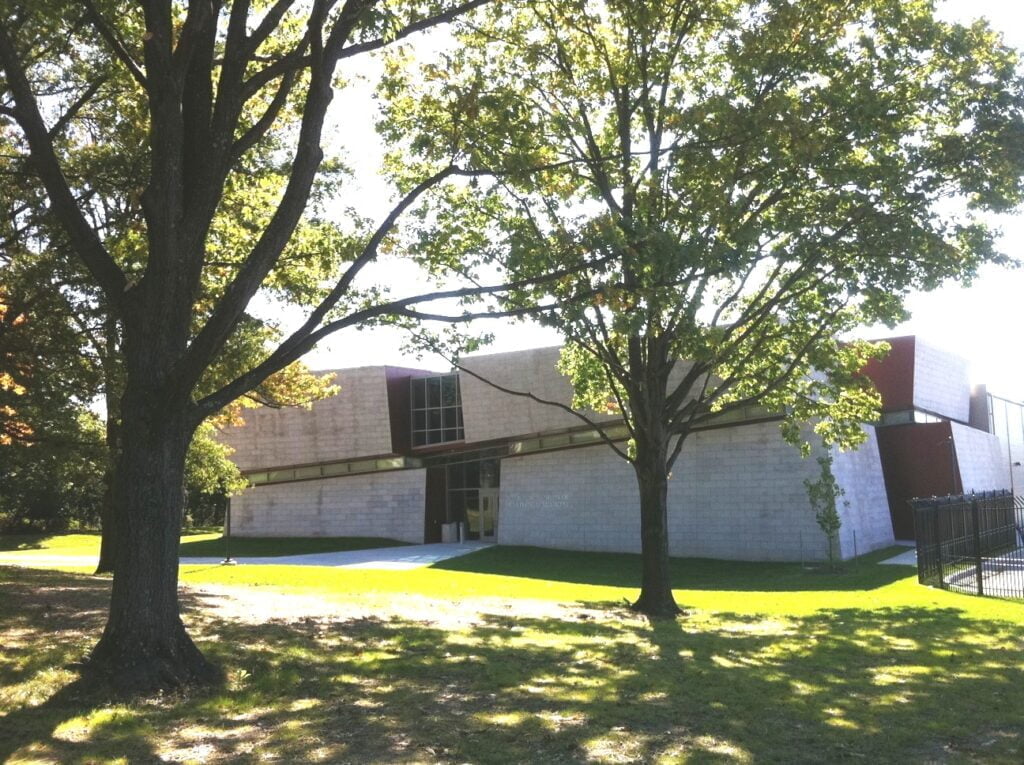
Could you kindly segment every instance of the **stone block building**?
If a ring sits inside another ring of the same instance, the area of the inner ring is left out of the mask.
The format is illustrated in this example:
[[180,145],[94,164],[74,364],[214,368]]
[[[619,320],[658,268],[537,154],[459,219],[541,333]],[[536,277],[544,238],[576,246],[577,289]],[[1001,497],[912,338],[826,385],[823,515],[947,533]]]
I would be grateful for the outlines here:
[[[639,499],[633,469],[603,443],[593,428],[562,409],[500,390],[497,386],[568,404],[572,393],[569,381],[557,371],[558,347],[468,357],[459,373],[390,367],[368,367],[335,371],[340,393],[307,409],[259,409],[246,413],[244,425],[228,428],[222,435],[252,486],[231,501],[233,533],[248,536],[378,536],[412,542],[439,541],[458,524],[469,538],[564,549],[634,552],[639,550]],[[946,492],[955,465],[957,490],[1011,488],[1011,459],[1024,451],[1024,419],[1019,444],[1005,448],[993,430],[1010,419],[985,390],[970,392],[963,361],[913,338],[895,338],[889,358],[866,369],[884,396],[883,421],[865,427],[867,439],[857,451],[833,453],[833,472],[844,491],[839,548],[845,558],[909,537],[901,510],[910,496]],[[669,536],[672,555],[750,560],[813,560],[825,557],[828,544],[814,518],[803,481],[818,476],[818,466],[781,439],[777,417],[754,407],[740,416],[693,433],[686,444],[669,479]],[[600,424],[613,436],[625,438],[625,427],[606,414]]]

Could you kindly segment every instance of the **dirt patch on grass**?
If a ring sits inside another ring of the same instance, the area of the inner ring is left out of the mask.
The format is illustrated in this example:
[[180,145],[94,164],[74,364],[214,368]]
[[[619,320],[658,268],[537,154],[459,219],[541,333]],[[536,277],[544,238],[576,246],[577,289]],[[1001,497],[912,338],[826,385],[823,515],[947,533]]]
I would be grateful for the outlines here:
[[249,624],[319,621],[357,621],[367,619],[399,619],[441,629],[462,629],[492,621],[496,617],[515,615],[527,619],[553,619],[575,622],[601,621],[611,618],[617,621],[628,620],[640,624],[645,621],[625,607],[595,607],[541,600],[517,599],[513,604],[506,599],[482,597],[446,600],[418,595],[388,594],[349,594],[345,596],[314,596],[289,593],[257,587],[237,587],[222,585],[189,585],[182,588],[193,595],[192,605],[213,616]]

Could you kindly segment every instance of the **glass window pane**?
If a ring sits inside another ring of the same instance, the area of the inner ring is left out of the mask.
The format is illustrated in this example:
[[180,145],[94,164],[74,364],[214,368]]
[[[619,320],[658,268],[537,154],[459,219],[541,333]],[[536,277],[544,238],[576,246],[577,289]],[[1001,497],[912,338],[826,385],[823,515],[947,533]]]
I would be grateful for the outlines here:
[[442,427],[441,416],[441,410],[427,410],[427,427],[430,429],[439,429]]
[[426,429],[426,411],[417,411],[413,413],[413,430],[422,430]]
[[425,379],[423,378],[410,380],[410,383],[412,391],[412,404],[413,408],[422,408],[426,406],[425,395]]
[[483,488],[492,488],[498,486],[498,463],[494,460],[486,460],[480,463],[480,486]]
[[456,385],[454,376],[442,377],[442,397],[441,402],[443,406],[449,407],[456,405]]
[[447,442],[459,440],[460,437],[456,428],[446,428],[443,432],[443,440]]
[[426,379],[427,391],[427,407],[439,407],[441,403],[441,392],[440,394],[441,380],[435,377]]
[[466,463],[466,486],[470,488],[479,488],[480,484],[480,463],[475,461],[473,462]]
[[468,491],[464,493],[465,497],[464,503],[466,520],[468,528],[468,537],[471,539],[479,538],[480,530],[480,522],[479,499],[477,491]]
[[412,434],[412,440],[413,446],[422,446],[426,444],[426,435],[425,431],[419,431]]
[[450,464],[447,468],[448,485],[450,489],[459,489],[464,487],[464,472],[462,464]]
[[447,408],[442,410],[443,420],[443,426],[446,428],[453,428],[457,427],[457,410],[454,408]]

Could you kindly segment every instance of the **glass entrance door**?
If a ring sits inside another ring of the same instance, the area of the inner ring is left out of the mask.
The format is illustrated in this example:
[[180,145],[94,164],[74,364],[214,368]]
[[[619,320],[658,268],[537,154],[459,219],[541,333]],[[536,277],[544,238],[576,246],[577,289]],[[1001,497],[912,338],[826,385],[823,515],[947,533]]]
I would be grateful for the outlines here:
[[481,489],[479,493],[480,523],[480,540],[494,542],[496,538],[498,519],[499,489],[494,488],[489,489]]

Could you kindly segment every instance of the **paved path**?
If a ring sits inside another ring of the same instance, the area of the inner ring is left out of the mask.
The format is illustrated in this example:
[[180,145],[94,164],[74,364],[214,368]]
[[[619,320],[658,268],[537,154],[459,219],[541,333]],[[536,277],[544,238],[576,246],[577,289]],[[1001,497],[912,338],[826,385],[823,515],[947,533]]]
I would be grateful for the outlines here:
[[913,547],[891,558],[879,562],[882,564],[896,565],[917,566],[916,549]]
[[[462,543],[440,543],[337,552],[286,556],[237,558],[238,564],[265,565],[297,565],[371,569],[405,570],[426,567],[438,562],[457,557],[492,546],[488,543],[466,542]],[[182,558],[181,564],[201,564],[220,563],[222,559],[218,557]]]
[[39,555],[28,552],[19,552],[13,551],[0,553],[0,565],[21,566],[35,568],[80,567],[96,567],[98,560],[98,555],[83,556],[59,555]]
[[[236,559],[239,564],[250,565],[296,565],[370,569],[405,570],[426,567],[438,562],[457,557],[492,546],[488,543],[467,542],[463,543],[443,543],[381,548],[352,551],[269,557],[240,557]],[[96,556],[81,556],[37,555],[13,552],[0,554],[0,565],[19,565],[33,567],[92,566],[96,564]],[[222,557],[184,557],[180,562],[185,565],[200,564],[220,564]]]

